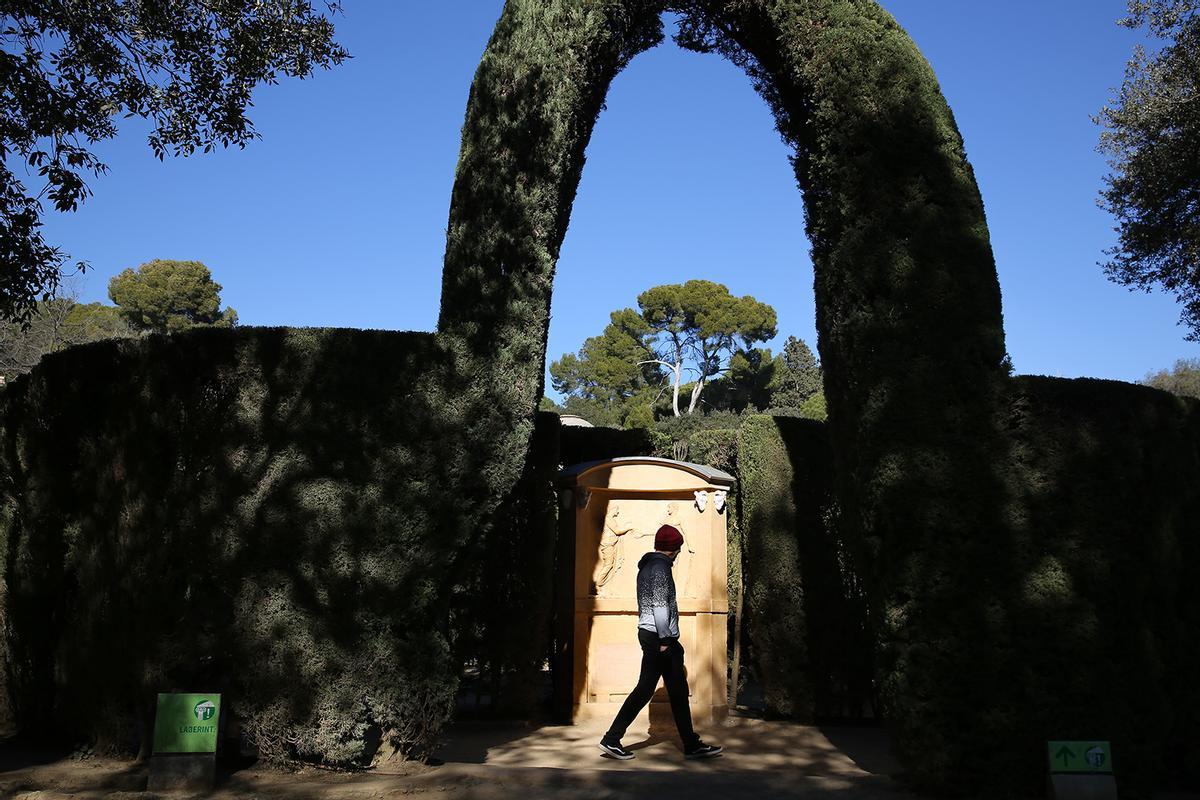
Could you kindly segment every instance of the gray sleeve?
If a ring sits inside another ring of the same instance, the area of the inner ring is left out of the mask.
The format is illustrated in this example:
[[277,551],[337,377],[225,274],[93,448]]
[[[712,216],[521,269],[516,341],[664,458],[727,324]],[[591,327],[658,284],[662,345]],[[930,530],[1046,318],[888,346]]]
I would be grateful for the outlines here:
[[668,638],[669,630],[669,609],[665,606],[659,606],[655,605],[653,609],[653,616],[656,630],[660,640]]
[[657,634],[661,640],[668,638],[670,633],[669,583],[670,579],[668,570],[657,564],[653,568],[650,585],[651,593],[651,607]]

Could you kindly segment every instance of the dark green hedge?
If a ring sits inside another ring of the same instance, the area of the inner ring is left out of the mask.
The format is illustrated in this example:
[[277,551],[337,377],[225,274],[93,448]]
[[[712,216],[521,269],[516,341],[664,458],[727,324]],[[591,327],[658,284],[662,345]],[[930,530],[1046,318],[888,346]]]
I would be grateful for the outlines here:
[[25,733],[89,737],[110,748],[144,745],[156,691],[220,689],[265,756],[347,763],[365,758],[364,741],[376,734],[405,751],[427,751],[449,715],[458,673],[449,649],[447,624],[451,587],[462,580],[471,550],[488,525],[481,511],[500,502],[488,489],[499,482],[479,440],[480,401],[449,367],[447,352],[432,334],[240,328],[90,345],[55,355],[2,392],[0,465],[10,688],[18,721]]
[[1031,777],[1042,762],[1041,744],[1046,738],[1111,738],[1120,781],[1127,796],[1144,796],[1174,778],[1200,786],[1200,608],[1200,405],[1150,388],[1106,381],[1022,378],[1013,382],[1003,426],[1012,441],[1005,482],[1010,491],[1007,519],[1012,537],[995,556],[990,579],[1007,587],[1010,640],[997,643],[1012,672],[1016,714],[1011,729],[1028,737],[1020,761],[1021,773]]
[[606,427],[561,426],[559,444],[560,462],[564,467],[587,462],[629,456],[649,455],[654,451],[650,434],[642,429],[622,429]]
[[[719,52],[745,67],[772,108],[781,134],[795,147],[796,178],[804,194],[807,229],[812,248],[819,342],[834,450],[841,527],[863,557],[863,572],[881,628],[883,668],[888,676],[902,671],[909,680],[882,683],[899,740],[921,735],[923,746],[902,751],[914,782],[926,790],[971,792],[1005,778],[973,769],[977,751],[998,748],[987,696],[975,697],[979,673],[987,684],[1005,677],[969,644],[985,632],[978,619],[987,613],[987,594],[975,592],[1000,515],[993,471],[1005,448],[993,425],[1005,355],[998,285],[980,196],[955,123],[927,61],[892,17],[870,0],[753,0],[745,3],[693,3],[684,28],[685,45]],[[915,598],[934,613],[915,613]]]
[[486,707],[476,707],[475,711],[510,718],[532,719],[548,709],[550,687],[544,684],[543,665],[552,658],[551,621],[557,514],[555,486],[559,468],[561,427],[557,413],[539,412],[525,469],[516,486],[500,504],[494,523],[486,530],[482,542],[469,554],[467,575],[455,589],[452,616],[456,660],[476,669],[477,679],[464,687],[468,693],[488,698]]
[[795,475],[775,419],[764,416],[748,418],[741,428],[739,454],[740,529],[742,533],[744,595],[742,611],[766,707],[777,714],[811,720],[815,701],[808,642],[808,620],[804,606],[806,587],[802,579],[798,536],[799,523],[793,490]]
[[[1004,446],[991,471],[962,501],[995,513],[971,545],[933,541],[904,555],[904,602],[884,606],[882,687],[898,753],[917,785],[952,790],[982,790],[1002,796],[1038,795],[1044,787],[1047,739],[1110,739],[1123,797],[1145,797],[1171,781],[1197,784],[1200,747],[1197,629],[1200,619],[1196,577],[1200,572],[1200,405],[1149,388],[1114,382],[1024,377],[1007,382],[993,434]],[[946,731],[958,731],[961,744],[944,749]],[[905,464],[922,457],[915,447]],[[955,671],[954,680],[936,680]]]
[[[584,161],[584,150],[612,80],[633,56],[662,40],[658,3],[625,0],[511,1],[504,8],[474,76],[462,131],[462,144],[451,196],[438,333],[449,355],[449,366],[474,413],[467,432],[476,449],[472,456],[488,478],[479,502],[487,513],[519,480],[529,445],[537,405],[544,392],[545,356],[554,272]],[[572,463],[569,449],[563,452],[564,463]]]
[[652,433],[656,441],[655,455],[712,466],[735,475],[737,470],[738,430],[741,418],[735,416],[730,419],[721,414],[720,424],[727,427],[705,428],[664,434],[660,429]]
[[[80,735],[119,749],[143,742],[155,691],[218,688],[266,755],[349,763],[366,758],[365,742],[380,732],[404,750],[427,750],[449,715],[460,657],[478,660],[511,714],[527,712],[547,649],[554,506],[550,489],[558,464],[645,453],[651,446],[644,432],[559,427],[553,414],[540,415],[522,480],[502,498],[496,525],[478,520],[479,461],[462,435],[469,409],[434,335],[352,331],[241,329],[97,344],[59,354],[3,391],[0,461],[9,681],[17,721],[26,732]],[[993,435],[1007,446],[977,497],[1000,512],[952,588],[931,583],[952,561],[937,545],[909,552],[904,625],[880,620],[882,690],[900,754],[916,782],[937,787],[994,775],[997,793],[1037,793],[1043,778],[1045,739],[1100,736],[1114,741],[1124,793],[1140,797],[1165,781],[1200,779],[1200,644],[1200,404],[1147,388],[1101,381],[1022,378],[1009,382]],[[750,660],[765,684],[770,711],[801,717],[853,715],[868,703],[870,655],[861,582],[832,490],[833,456],[825,426],[812,421],[751,416],[739,431],[707,430],[690,442],[698,460],[736,470]],[[957,715],[981,717],[971,723],[1007,746],[957,749],[953,765],[935,753]],[[974,667],[942,686],[930,679],[963,662]],[[964,612],[977,627],[948,633],[946,618]]]
[[748,657],[763,687],[767,712],[802,719],[859,717],[872,712],[872,646],[865,595],[848,546],[841,533],[833,486],[832,454],[827,427],[817,421],[756,415],[747,417],[740,430],[738,457],[738,503],[746,596],[743,611],[750,647]]
[[[1038,795],[1045,778],[1045,740],[1101,737],[1113,740],[1123,796],[1142,797],[1167,784],[1200,785],[1200,617],[1200,404],[1147,388],[1114,382],[1025,378],[1009,381],[994,434],[1007,448],[994,464],[994,476],[973,495],[998,512],[977,560],[961,560],[958,589],[949,591],[942,569],[954,567],[937,543],[908,554],[903,626],[890,620],[869,628],[858,554],[842,534],[830,490],[833,457],[822,425],[802,420],[749,417],[742,426],[738,459],[751,663],[759,669],[769,711],[800,716],[852,713],[870,700],[871,631],[891,656],[879,673],[898,752],[918,785],[953,790],[990,777],[987,791],[1004,796]],[[952,762],[937,749],[958,721],[967,720],[1004,745],[956,748]],[[970,665],[956,680],[935,685],[932,678],[963,663]],[[945,621],[960,613],[976,626],[948,634]]]

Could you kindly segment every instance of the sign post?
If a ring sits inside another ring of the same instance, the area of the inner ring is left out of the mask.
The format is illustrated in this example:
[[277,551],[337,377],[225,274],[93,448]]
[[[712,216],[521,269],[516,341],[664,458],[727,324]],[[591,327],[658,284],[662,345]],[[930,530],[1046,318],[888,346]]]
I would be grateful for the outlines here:
[[1110,742],[1097,740],[1081,741],[1047,741],[1047,749],[1052,797],[1058,800],[1072,800],[1085,798],[1101,800],[1117,800],[1117,793],[1113,770],[1113,762]]
[[212,790],[215,780],[215,762],[221,719],[221,695],[202,693],[159,693],[153,737],[153,750],[148,786],[149,790],[193,789]]

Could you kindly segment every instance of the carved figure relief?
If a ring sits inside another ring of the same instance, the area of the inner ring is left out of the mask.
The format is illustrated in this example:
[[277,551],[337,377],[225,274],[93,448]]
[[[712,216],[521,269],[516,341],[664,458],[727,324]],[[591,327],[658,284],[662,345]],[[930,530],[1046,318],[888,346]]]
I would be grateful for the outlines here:
[[[697,585],[691,574],[703,558],[697,552],[697,542],[693,540],[693,530],[705,529],[704,518],[692,501],[682,498],[668,502],[643,498],[619,498],[592,493],[591,512],[593,521],[591,573],[585,591],[588,596],[600,598],[636,598],[636,565],[643,554],[652,550],[655,533],[661,525],[668,524],[677,528],[684,537],[684,545],[673,569],[678,597],[696,597]],[[575,506],[582,504],[582,491],[575,494]],[[708,496],[706,504],[711,504],[714,498]]]
[[597,596],[606,596],[605,587],[620,569],[624,562],[624,555],[620,538],[634,530],[634,526],[630,520],[621,518],[621,505],[613,501],[609,506],[599,544],[599,559],[593,577],[593,586],[592,595]]
[[715,509],[719,513],[723,512],[727,501],[727,492],[724,490],[718,490],[714,492]]
[[698,509],[702,514],[705,511],[707,503],[708,493],[704,490],[698,490],[694,492],[695,502]]

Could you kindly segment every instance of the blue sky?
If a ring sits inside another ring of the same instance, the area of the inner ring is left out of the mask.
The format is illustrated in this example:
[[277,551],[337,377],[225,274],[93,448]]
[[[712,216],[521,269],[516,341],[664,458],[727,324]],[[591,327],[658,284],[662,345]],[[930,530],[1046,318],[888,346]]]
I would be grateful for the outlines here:
[[[470,80],[502,5],[501,0],[345,0],[337,37],[356,57],[331,72],[258,90],[252,116],[264,138],[247,148],[158,163],[145,144],[145,127],[134,123],[98,149],[112,173],[91,182],[95,195],[74,215],[47,214],[46,238],[93,266],[82,283],[82,300],[105,300],[109,277],[154,258],[198,259],[209,265],[243,324],[432,330],[436,322],[449,196]],[[1000,277],[1009,352],[1019,373],[1135,380],[1180,358],[1200,358],[1200,344],[1184,342],[1175,302],[1163,295],[1134,294],[1107,281],[1096,263],[1114,239],[1112,219],[1094,204],[1106,166],[1094,149],[1098,129],[1089,121],[1121,79],[1125,61],[1140,35],[1117,27],[1122,0],[963,2],[959,0],[883,0],[929,58],[959,123],[983,193]],[[653,285],[706,277],[774,305],[780,318],[778,348],[789,333],[815,343],[812,276],[798,190],[769,113],[741,72],[718,57],[686,53],[669,41],[636,59],[616,80],[596,129],[556,277],[549,354],[554,359],[601,330],[613,309],[634,305],[637,293]]]

